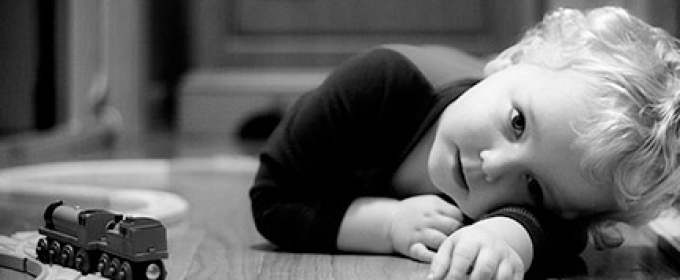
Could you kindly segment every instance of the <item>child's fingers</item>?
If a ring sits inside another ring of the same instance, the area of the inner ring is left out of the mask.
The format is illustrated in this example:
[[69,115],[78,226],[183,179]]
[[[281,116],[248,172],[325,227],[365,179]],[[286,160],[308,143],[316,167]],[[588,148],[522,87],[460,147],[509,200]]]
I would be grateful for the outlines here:
[[476,279],[481,280],[492,279],[496,274],[499,268],[499,264],[501,261],[501,255],[496,252],[497,251],[487,249],[485,250],[483,249],[479,251],[474,262],[474,267],[470,275],[470,279]]
[[447,235],[449,235],[453,233],[453,232],[461,227],[462,223],[460,220],[455,219],[451,217],[442,215],[432,220],[430,224],[430,226],[438,230]]
[[435,229],[427,229],[423,231],[423,236],[422,236],[420,241],[427,247],[432,249],[436,251],[444,241],[447,237],[447,235]]
[[442,202],[444,203],[441,203],[440,207],[437,208],[439,213],[453,218],[462,221],[463,219],[463,214],[461,210],[457,207],[447,202],[443,201]]
[[479,252],[479,246],[477,242],[458,242],[454,247],[452,255],[451,264],[448,272],[447,279],[460,279],[466,275],[470,274],[470,270],[473,266]]
[[506,260],[502,260],[499,265],[496,275],[496,280],[508,280],[521,279],[523,274],[523,270],[521,267],[517,267],[517,265],[513,265],[512,261]]
[[427,262],[427,263],[431,262],[435,254],[435,253],[422,243],[415,243],[411,245],[409,249],[409,253],[410,257],[416,260],[423,262]]
[[443,279],[447,272],[450,265],[452,251],[454,247],[454,240],[451,238],[447,238],[441,245],[435,256],[433,257],[429,275],[428,276],[428,280],[436,280]]

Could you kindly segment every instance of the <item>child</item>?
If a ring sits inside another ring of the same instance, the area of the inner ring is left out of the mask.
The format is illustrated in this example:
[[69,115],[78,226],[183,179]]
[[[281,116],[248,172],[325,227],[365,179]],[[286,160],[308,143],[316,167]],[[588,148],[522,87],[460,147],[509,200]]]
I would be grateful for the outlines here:
[[488,77],[479,82],[465,79],[442,88],[420,69],[412,47],[380,47],[355,57],[337,69],[319,88],[301,98],[271,137],[260,157],[261,165],[250,194],[257,229],[272,242],[288,250],[325,252],[344,251],[400,254],[432,264],[429,279],[469,277],[473,279],[498,279],[521,278],[525,271],[544,271],[560,257],[578,254],[585,245],[585,230],[588,226],[599,244],[616,247],[623,240],[609,227],[614,220],[640,225],[675,200],[680,174],[677,170],[680,112],[680,81],[676,72],[679,60],[676,40],[663,31],[651,27],[618,8],[607,7],[585,13],[564,9],[548,15],[536,28],[486,66]]

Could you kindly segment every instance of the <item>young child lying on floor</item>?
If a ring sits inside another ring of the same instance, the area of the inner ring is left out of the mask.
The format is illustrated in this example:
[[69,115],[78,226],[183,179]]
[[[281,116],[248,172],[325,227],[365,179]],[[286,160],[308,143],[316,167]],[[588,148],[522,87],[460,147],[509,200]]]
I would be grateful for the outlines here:
[[679,52],[676,39],[660,29],[649,26],[620,8],[607,7],[584,12],[564,8],[548,14],[537,26],[486,66],[484,80],[461,80],[442,87],[433,85],[413,58],[418,48],[403,46],[384,46],[359,54],[336,69],[322,85],[299,100],[272,135],[260,157],[260,167],[250,194],[255,222],[262,235],[283,249],[307,252],[327,252],[342,251],[397,254],[431,263],[430,279],[454,278],[499,279],[521,278],[527,270],[546,272],[563,257],[577,255],[586,246],[588,229],[600,246],[618,246],[623,239],[611,225],[615,220],[639,226],[675,200],[679,186],[678,155],[680,112]]

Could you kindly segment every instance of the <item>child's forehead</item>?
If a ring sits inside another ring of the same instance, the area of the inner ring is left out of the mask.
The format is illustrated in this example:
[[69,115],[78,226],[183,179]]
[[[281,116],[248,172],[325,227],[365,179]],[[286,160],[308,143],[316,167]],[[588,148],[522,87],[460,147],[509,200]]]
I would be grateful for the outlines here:
[[598,91],[598,84],[597,77],[583,72],[570,69],[553,69],[532,64],[519,64],[514,67],[509,68],[510,72],[505,80],[511,95],[524,100],[532,105],[534,110],[545,111],[546,116],[566,111],[575,111],[579,114],[589,111]]
[[594,90],[601,82],[601,78],[594,73],[590,72],[574,67],[552,67],[544,64],[528,62],[521,62],[507,68],[515,77],[514,81],[521,84],[526,82],[527,86],[561,88],[585,90]]

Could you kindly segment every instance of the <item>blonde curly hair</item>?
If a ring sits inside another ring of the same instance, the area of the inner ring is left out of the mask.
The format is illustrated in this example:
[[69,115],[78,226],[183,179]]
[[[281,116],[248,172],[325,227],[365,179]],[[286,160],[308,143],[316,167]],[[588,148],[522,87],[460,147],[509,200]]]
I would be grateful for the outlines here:
[[590,217],[593,231],[611,225],[611,221],[619,221],[634,225],[644,224],[675,201],[680,187],[679,153],[680,147],[680,53],[678,40],[662,29],[653,27],[618,7],[603,7],[584,12],[571,9],[560,9],[548,14],[536,27],[528,31],[519,42],[504,51],[487,65],[485,72],[489,74],[519,62],[536,64],[553,69],[571,69],[594,75],[597,82],[593,100],[594,117],[588,120],[585,129],[581,130],[576,143],[586,150],[581,166],[588,178],[597,185],[614,187],[616,199],[622,209]]

